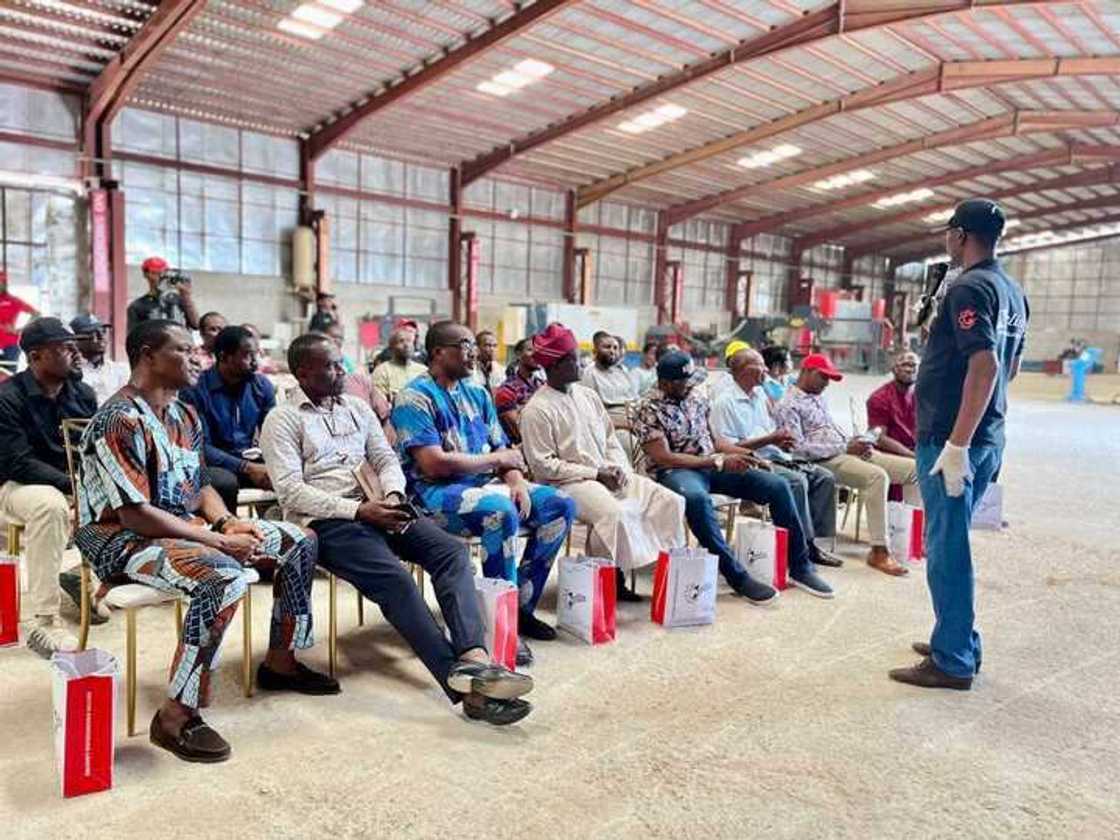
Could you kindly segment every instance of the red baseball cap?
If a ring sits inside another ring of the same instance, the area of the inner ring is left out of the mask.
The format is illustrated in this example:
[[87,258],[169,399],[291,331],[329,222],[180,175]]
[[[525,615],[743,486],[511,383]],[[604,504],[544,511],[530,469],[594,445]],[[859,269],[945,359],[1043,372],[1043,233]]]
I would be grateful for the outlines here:
[[829,379],[835,381],[839,381],[843,379],[843,374],[836,369],[827,355],[818,353],[806,356],[801,363],[801,369],[807,369],[818,370]]
[[416,331],[420,330],[418,324],[415,320],[407,318],[401,318],[396,321],[395,329],[406,328],[410,328]]
[[153,271],[160,272],[165,271],[168,267],[168,263],[161,257],[154,256],[145,259],[141,266],[143,271]]

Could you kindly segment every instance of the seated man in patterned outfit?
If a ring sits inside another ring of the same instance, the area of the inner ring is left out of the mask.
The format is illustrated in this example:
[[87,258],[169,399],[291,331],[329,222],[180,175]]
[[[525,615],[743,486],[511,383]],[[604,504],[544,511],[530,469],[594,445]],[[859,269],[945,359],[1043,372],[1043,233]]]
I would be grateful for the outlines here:
[[[452,534],[480,536],[485,554],[483,575],[515,582],[520,588],[519,634],[542,641],[556,638],[555,630],[533,615],[554,560],[563,546],[575,514],[575,504],[570,497],[555,488],[528,483],[524,477],[525,465],[519,452],[510,449],[488,392],[466,380],[475,364],[477,348],[474,337],[467,328],[448,320],[431,325],[425,339],[430,371],[412,381],[400,392],[391,416],[398,435],[398,447],[411,492]],[[517,533],[524,526],[530,533],[519,568],[517,560]],[[531,662],[531,654],[522,640],[518,656],[521,664]]]
[[500,386],[493,393],[495,405],[502,427],[512,444],[519,444],[521,440],[519,428],[521,410],[544,383],[545,379],[543,371],[535,359],[531,337],[518,342],[514,348],[516,363],[515,368]]
[[711,493],[723,494],[768,505],[774,523],[788,530],[789,578],[792,585],[821,598],[833,598],[832,589],[812,567],[805,530],[789,485],[748,450],[710,432],[710,407],[706,396],[694,390],[706,372],[694,369],[691,357],[680,351],[666,353],[657,364],[659,393],[642,401],[636,415],[635,434],[652,466],[651,471],[657,481],[685,498],[687,523],[701,545],[719,558],[719,570],[736,593],[755,604],[766,604],[779,596],[771,586],[750,577],[724,538],[712,504]]
[[200,718],[198,709],[208,703],[212,669],[216,664],[223,635],[248,587],[244,570],[256,563],[275,563],[273,618],[268,655],[258,671],[258,684],[263,690],[292,690],[308,694],[335,694],[340,688],[332,678],[312,671],[295,659],[294,650],[313,645],[310,593],[317,546],[314,537],[296,526],[268,521],[241,521],[230,514],[213,488],[203,485],[203,431],[195,410],[176,398],[179,390],[193,384],[198,375],[189,332],[167,319],[142,321],[129,335],[126,346],[132,380],[96,412],[80,443],[78,547],[102,581],[139,583],[189,600],[181,637],[172,664],[168,697],[150,723],[150,741],[189,762],[220,762],[230,757],[230,745]]

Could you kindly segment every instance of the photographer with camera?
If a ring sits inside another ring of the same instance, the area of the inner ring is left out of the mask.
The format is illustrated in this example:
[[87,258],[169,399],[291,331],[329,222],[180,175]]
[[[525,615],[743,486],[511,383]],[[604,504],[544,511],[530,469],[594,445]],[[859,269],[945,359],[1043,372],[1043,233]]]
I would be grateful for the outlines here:
[[159,257],[149,257],[143,262],[141,267],[149,288],[148,292],[130,303],[127,310],[127,329],[129,333],[141,322],[156,319],[168,320],[193,330],[199,328],[199,314],[193,301],[190,277],[177,270],[172,270],[164,259]]

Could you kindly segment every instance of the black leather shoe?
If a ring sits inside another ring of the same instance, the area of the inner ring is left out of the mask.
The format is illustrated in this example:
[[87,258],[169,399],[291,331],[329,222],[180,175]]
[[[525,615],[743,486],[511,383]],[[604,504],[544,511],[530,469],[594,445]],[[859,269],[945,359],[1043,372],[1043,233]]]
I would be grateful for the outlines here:
[[519,667],[527,667],[532,665],[534,661],[534,656],[532,651],[523,638],[519,638],[516,656],[516,665]]
[[462,694],[476,694],[495,699],[507,700],[519,697],[532,691],[534,684],[531,676],[518,673],[497,665],[465,661],[459,661],[451,668],[447,680],[448,687]]
[[[931,646],[926,642],[919,642],[921,641],[912,643],[911,647],[915,652],[924,657],[932,657]],[[977,659],[976,666],[976,673],[979,674],[981,670],[982,659]]]
[[926,657],[914,666],[889,670],[890,679],[900,682],[924,688],[945,688],[957,690],[970,690],[973,681],[971,677],[965,678],[955,677],[940,670],[933,662],[931,658]]
[[616,569],[616,599],[618,602],[633,603],[639,603],[643,601],[643,598],[627,586],[625,573],[620,569]]
[[518,629],[519,635],[541,641],[551,641],[557,638],[556,630],[531,614],[526,612],[519,612]]
[[328,675],[314,671],[301,663],[296,662],[296,674],[285,674],[273,671],[263,663],[257,669],[257,684],[263,691],[291,691],[308,695],[335,695],[341,692],[340,683]]
[[175,736],[169,734],[160,725],[158,711],[150,725],[150,739],[151,743],[168,751],[184,761],[198,763],[217,763],[225,761],[231,756],[231,746],[197,715],[189,719]]
[[831,552],[823,550],[816,546],[811,544],[810,547],[810,558],[812,563],[823,566],[838,568],[844,565],[843,559]]
[[531,704],[527,701],[519,699],[503,700],[481,697],[476,695],[464,700],[463,705],[464,712],[469,719],[484,721],[495,726],[503,726],[515,723],[526,717],[532,710]]

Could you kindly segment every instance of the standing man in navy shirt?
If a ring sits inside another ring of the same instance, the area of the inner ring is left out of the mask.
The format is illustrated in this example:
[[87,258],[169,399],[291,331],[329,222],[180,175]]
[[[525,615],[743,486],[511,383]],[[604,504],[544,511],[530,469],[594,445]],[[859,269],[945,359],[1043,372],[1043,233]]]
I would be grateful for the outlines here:
[[946,247],[953,263],[964,269],[942,299],[923,354],[917,384],[917,469],[926,518],[927,577],[936,620],[929,643],[915,642],[912,648],[924,657],[916,666],[891,670],[893,680],[928,688],[969,689],[981,663],[981,639],[974,626],[974,576],[968,532],[973,511],[1002,463],[1008,382],[1018,373],[1029,315],[1027,301],[1019,284],[1005,273],[993,253],[1006,221],[999,205],[988,199],[969,199],[958,205],[946,228]]
[[227,326],[219,332],[214,342],[215,365],[200,375],[196,384],[182,392],[181,398],[196,408],[203,427],[207,481],[222,498],[228,510],[236,511],[239,487],[253,487],[270,490],[272,486],[258,444],[259,432],[266,416],[275,405],[275,390],[268,378],[257,372],[258,341],[250,331],[240,326]]

